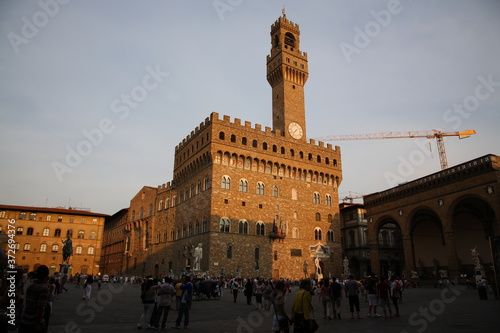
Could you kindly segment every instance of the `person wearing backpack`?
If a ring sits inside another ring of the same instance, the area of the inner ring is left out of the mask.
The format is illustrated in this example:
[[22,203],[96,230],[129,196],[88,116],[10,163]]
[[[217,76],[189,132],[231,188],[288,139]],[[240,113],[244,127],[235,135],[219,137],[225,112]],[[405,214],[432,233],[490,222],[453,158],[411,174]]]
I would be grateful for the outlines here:
[[339,319],[341,319],[341,309],[342,291],[343,287],[341,283],[340,283],[335,276],[334,278],[333,276],[330,290],[331,292],[331,299],[333,311],[333,317]]

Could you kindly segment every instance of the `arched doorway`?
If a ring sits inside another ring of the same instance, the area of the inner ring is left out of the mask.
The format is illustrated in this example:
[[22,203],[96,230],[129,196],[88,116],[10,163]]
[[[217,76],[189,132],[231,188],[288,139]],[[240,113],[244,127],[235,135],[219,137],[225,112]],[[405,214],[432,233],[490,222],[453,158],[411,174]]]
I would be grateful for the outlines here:
[[480,263],[484,266],[486,275],[494,274],[488,270],[492,264],[491,253],[489,243],[489,237],[495,235],[495,223],[496,219],[495,214],[491,206],[483,200],[477,197],[467,197],[458,200],[451,210],[451,226],[455,248],[457,269],[459,274],[467,274],[467,276],[472,277],[475,271],[471,253],[474,248],[479,254]]
[[425,208],[417,210],[411,219],[411,229],[410,233],[413,246],[414,260],[418,274],[422,278],[429,278],[436,277],[440,269],[448,267],[448,260],[441,220],[435,212]]
[[401,228],[397,222],[391,219],[387,219],[381,222],[377,234],[377,242],[379,255],[380,269],[379,275],[387,277],[394,275],[401,276],[405,266],[404,263],[404,253]]

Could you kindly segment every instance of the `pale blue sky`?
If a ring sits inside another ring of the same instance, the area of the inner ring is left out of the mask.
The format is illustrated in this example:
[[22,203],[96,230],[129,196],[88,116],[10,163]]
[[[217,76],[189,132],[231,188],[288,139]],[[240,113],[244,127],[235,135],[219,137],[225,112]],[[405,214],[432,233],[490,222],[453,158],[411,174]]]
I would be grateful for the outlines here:
[[[270,49],[270,27],[279,16],[285,3],[288,18],[301,26],[301,50],[308,53],[309,79],[305,87],[307,134],[311,138],[329,135],[441,129],[448,132],[473,129],[479,133],[464,141],[453,137],[445,140],[449,166],[455,165],[489,153],[499,154],[500,130],[500,1],[419,1],[401,0],[398,5],[388,1],[268,1],[247,0],[193,1],[71,1],[41,0],[51,5],[44,10],[37,1],[0,0],[0,203],[33,206],[68,206],[87,207],[96,212],[112,214],[124,207],[143,185],[155,186],[172,180],[174,147],[213,112],[272,127],[271,89],[266,80],[265,61]],[[425,154],[414,139],[336,142],[342,148],[343,178],[339,193],[367,194],[389,188],[388,174],[411,180],[440,170],[436,146],[432,139],[432,156],[427,155],[427,139],[423,143]],[[83,131],[90,131],[100,126],[108,131],[90,147],[91,152],[70,167],[66,163],[67,149],[85,148]],[[406,175],[397,170],[402,161],[425,155]],[[133,109],[120,100],[122,95],[133,93],[140,100]],[[58,177],[54,171],[54,163],[69,168]],[[471,111],[453,109],[454,104],[465,104]],[[156,70],[158,80],[146,77]],[[357,50],[346,56],[346,49]],[[392,17],[387,16],[389,2]]]

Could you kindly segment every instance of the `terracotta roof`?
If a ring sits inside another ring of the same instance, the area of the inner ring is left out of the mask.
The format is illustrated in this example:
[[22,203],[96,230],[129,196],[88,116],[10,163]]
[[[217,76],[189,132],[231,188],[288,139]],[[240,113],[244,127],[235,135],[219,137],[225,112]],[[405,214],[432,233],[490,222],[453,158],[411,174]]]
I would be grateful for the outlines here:
[[0,204],[0,210],[11,210],[31,212],[42,212],[53,213],[72,214],[76,215],[97,216],[106,217],[111,215],[106,214],[96,213],[90,211],[84,210],[80,210],[69,208],[59,208],[61,207],[56,208],[42,207],[22,206],[8,205],[4,205]]

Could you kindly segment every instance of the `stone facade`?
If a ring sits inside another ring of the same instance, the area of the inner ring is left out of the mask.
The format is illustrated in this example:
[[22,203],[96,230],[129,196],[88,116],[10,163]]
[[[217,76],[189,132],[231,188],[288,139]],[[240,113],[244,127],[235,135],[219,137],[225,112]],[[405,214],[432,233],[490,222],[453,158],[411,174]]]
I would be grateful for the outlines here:
[[72,240],[73,254],[70,258],[71,269],[69,273],[73,274],[77,273],[98,274],[100,270],[100,262],[103,232],[105,218],[109,215],[94,213],[89,211],[73,209],[0,205],[0,232],[8,235],[13,226],[16,232],[15,236],[16,252],[16,266],[22,269],[26,272],[35,270],[41,264],[48,266],[51,274],[60,271],[60,266],[63,262],[62,256],[63,242],[69,234]]
[[[486,274],[492,274],[492,261],[488,237],[500,234],[500,156],[487,155],[384,191],[368,195],[364,198],[367,211],[371,266],[373,271],[379,274],[385,274],[389,271],[410,276],[411,271],[422,278],[435,278],[441,275],[440,271],[451,277],[455,277],[465,274],[471,278],[475,273],[471,250],[476,249],[484,266],[488,268]],[[381,247],[384,242],[379,231],[388,224],[396,227],[395,234],[402,235],[397,241],[401,246],[401,257],[397,261],[399,268],[394,265],[395,261],[388,262]]]
[[[283,15],[271,28],[272,49],[268,61],[268,77],[273,93],[273,128],[251,123],[213,113],[184,139],[175,149],[174,180],[156,188],[145,187],[131,201],[128,220],[124,227],[130,247],[125,251],[123,271],[129,274],[160,276],[192,271],[195,247],[202,245],[201,270],[192,273],[198,275],[254,276],[299,278],[316,276],[314,257],[321,257],[320,272],[324,276],[340,274],[342,265],[339,212],[337,188],[342,180],[341,157],[340,148],[310,139],[306,142],[303,86],[307,78],[307,56],[299,50],[299,27]],[[142,209],[145,213],[140,218],[136,213]]]

